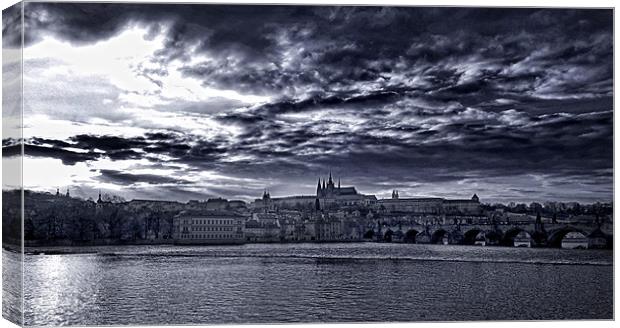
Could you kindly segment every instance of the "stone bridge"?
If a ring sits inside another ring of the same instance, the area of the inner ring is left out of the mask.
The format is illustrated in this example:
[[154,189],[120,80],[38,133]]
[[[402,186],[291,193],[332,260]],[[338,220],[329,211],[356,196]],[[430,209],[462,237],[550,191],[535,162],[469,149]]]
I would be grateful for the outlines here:
[[[458,225],[450,224],[416,224],[386,225],[376,226],[367,230],[364,235],[365,239],[387,242],[398,242],[428,244],[459,244],[472,245],[476,244],[510,246],[514,246],[516,236],[530,238],[532,246],[560,247],[563,239],[569,232],[579,232],[587,236],[599,228],[595,224],[585,224],[547,223],[537,228],[536,223],[518,224],[462,224]],[[614,228],[610,227],[599,227],[600,229],[608,240],[606,244],[610,244]],[[521,231],[527,233],[520,235]]]

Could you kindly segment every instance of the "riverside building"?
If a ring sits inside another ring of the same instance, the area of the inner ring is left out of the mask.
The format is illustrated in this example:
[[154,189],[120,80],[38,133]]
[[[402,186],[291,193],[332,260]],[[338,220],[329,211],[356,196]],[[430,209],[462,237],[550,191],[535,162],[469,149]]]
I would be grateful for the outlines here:
[[191,212],[185,211],[174,217],[174,239],[176,244],[239,244],[244,243],[244,237],[245,217],[234,212],[219,211]]

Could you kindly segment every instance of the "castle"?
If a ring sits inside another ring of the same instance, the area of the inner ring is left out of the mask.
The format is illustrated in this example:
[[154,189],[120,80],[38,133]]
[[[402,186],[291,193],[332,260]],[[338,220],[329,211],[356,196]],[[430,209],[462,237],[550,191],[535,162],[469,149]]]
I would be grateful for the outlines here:
[[373,195],[367,195],[361,194],[353,187],[341,187],[340,179],[338,179],[337,187],[332,179],[332,175],[330,171],[327,183],[324,177],[321,182],[320,177],[317,185],[316,196],[322,208],[327,208],[333,205],[341,206],[374,205],[378,199]]
[[269,191],[265,189],[261,198],[254,201],[253,207],[256,209],[268,210],[281,209],[317,209],[317,207],[321,209],[328,209],[336,206],[340,207],[347,206],[367,206],[374,205],[378,199],[373,195],[367,195],[361,194],[353,187],[342,187],[339,178],[337,186],[335,183],[330,172],[328,180],[319,178],[315,195],[302,195],[283,197],[271,197]]
[[328,178],[319,178],[315,195],[305,195],[282,197],[272,197],[267,189],[264,190],[262,198],[254,200],[253,209],[268,211],[283,209],[327,210],[336,208],[357,207],[364,206],[388,213],[411,213],[440,215],[445,214],[459,214],[478,215],[481,211],[481,205],[478,196],[474,194],[470,199],[448,199],[432,197],[400,198],[398,190],[393,190],[391,199],[378,199],[373,195],[360,194],[353,186],[346,187],[342,186],[339,178],[336,183],[330,171]]

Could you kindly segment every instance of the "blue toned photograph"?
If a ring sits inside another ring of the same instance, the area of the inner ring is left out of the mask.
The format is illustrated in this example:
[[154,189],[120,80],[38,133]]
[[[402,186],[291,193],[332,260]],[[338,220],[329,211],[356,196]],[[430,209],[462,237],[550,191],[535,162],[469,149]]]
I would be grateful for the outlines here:
[[554,8],[200,4],[128,2],[60,2],[24,1],[2,10],[2,316],[20,326],[96,326],[467,321],[614,320],[614,314],[613,12],[611,8]]

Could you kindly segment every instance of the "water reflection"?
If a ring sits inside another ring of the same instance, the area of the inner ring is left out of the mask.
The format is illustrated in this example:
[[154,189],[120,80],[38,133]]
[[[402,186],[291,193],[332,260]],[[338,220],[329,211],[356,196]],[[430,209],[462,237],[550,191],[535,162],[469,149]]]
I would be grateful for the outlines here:
[[[26,325],[78,325],[303,322],[457,320],[506,320],[612,318],[612,253],[604,252],[491,248],[469,248],[469,253],[460,249],[453,252],[443,246],[403,247],[369,244],[340,244],[320,245],[249,245],[238,247],[171,247],[101,248],[99,254],[49,255],[26,255]],[[460,253],[459,262],[451,259]]]

